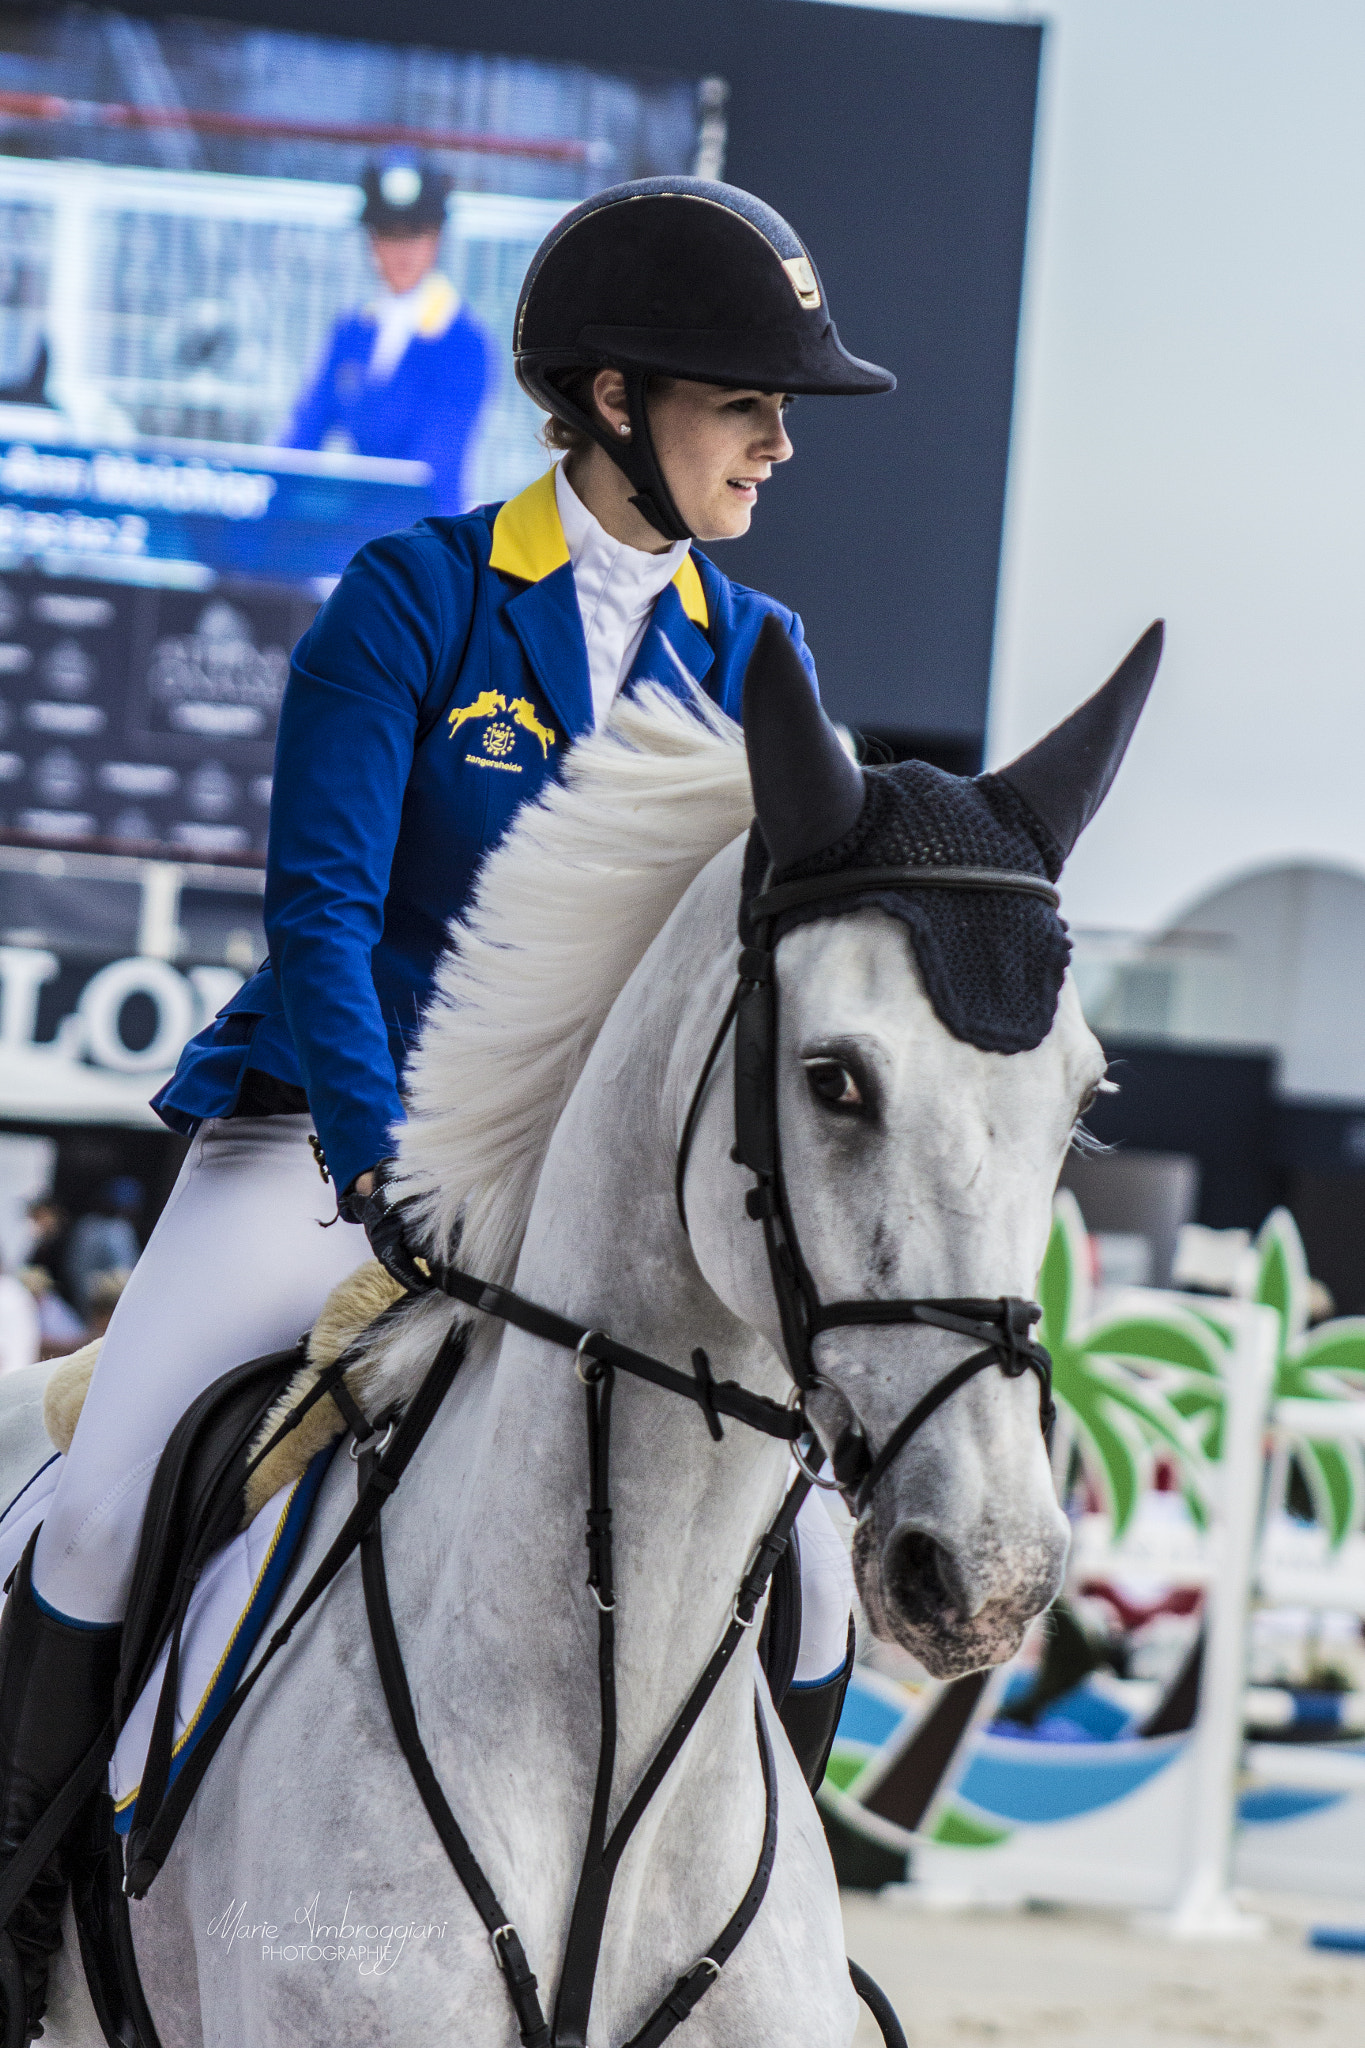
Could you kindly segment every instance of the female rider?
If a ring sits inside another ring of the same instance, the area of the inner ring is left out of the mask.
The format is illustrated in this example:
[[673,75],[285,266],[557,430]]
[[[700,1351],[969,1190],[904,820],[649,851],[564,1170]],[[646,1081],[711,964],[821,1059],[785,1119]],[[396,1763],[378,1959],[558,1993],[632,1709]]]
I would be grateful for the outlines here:
[[[4,1868],[106,1720],[143,1508],[159,1453],[187,1403],[229,1367],[291,1345],[337,1283],[374,1249],[401,1279],[413,1275],[384,1188],[405,1063],[450,919],[460,913],[482,858],[580,735],[603,723],[618,692],[641,678],[704,691],[737,719],[743,673],[764,618],[778,616],[815,679],[798,616],[724,576],[690,545],[745,533],[761,485],[793,452],[782,418],[789,395],[884,393],[895,379],[843,349],[810,258],[785,220],[735,187],[690,179],[655,179],[607,190],[567,215],[538,251],[521,292],[514,341],[520,383],[553,416],[548,438],[566,459],[508,504],[423,523],[362,548],[297,648],[280,716],[265,903],[270,960],[190,1045],[154,1106],[192,1142],[177,1185],[117,1309],[47,1516],[18,1564],[0,1628],[0,1868]],[[849,1590],[842,1556],[821,1513],[804,1519],[804,1627],[791,1727],[810,1764],[821,1764],[843,1680]],[[30,2027],[43,2011],[48,1958],[58,1941],[65,1876],[55,1856],[8,1923],[24,1969]],[[335,1228],[314,1133],[346,1215],[366,1229]]]

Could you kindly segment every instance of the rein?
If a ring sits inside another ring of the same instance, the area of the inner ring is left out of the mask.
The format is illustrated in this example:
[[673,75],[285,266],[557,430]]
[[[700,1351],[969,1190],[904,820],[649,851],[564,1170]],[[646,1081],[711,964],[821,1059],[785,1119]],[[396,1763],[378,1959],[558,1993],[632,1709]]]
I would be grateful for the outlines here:
[[[730,1382],[715,1382],[704,1350],[693,1350],[693,1377],[500,1287],[491,1286],[455,1269],[441,1268],[436,1282],[447,1294],[549,1343],[571,1350],[586,1399],[589,1489],[585,1539],[589,1555],[588,1586],[598,1612],[599,1756],[587,1836],[565,1949],[552,2025],[547,2024],[521,1939],[503,1911],[448,1806],[419,1733],[388,1597],[377,1514],[362,1539],[362,1574],[371,1633],[397,1739],[443,1846],[488,1930],[495,1957],[505,1976],[525,2048],[585,2048],[600,1949],[615,1876],[631,1838],[756,1617],[812,1481],[807,1475],[794,1480],[734,1596],[729,1624],[609,1833],[607,1825],[615,1774],[617,1715],[612,1509],[610,1503],[610,1419],[617,1370],[683,1395],[699,1405],[713,1439],[723,1438],[722,1413],[794,1446],[809,1430],[802,1415]],[[778,1800],[772,1744],[756,1689],[755,1722],[765,1793],[764,1835],[754,1874],[739,1905],[701,1957],[688,1968],[624,2048],[658,2048],[706,1994],[757,1915],[766,1892],[777,1847]],[[362,1452],[361,1495],[381,1465]],[[888,2048],[906,2048],[893,2014]],[[817,1472],[824,1455],[812,1438],[811,1449]]]

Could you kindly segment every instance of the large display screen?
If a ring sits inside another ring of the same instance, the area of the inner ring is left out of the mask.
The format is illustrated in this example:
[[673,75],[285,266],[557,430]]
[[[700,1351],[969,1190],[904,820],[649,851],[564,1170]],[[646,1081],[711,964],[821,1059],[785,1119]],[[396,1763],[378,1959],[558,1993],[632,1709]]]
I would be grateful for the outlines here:
[[258,862],[263,857],[274,725],[291,645],[355,549],[373,535],[515,493],[545,464],[537,412],[515,384],[510,357],[511,314],[529,256],[557,217],[589,192],[625,178],[694,168],[700,147],[718,169],[713,85],[615,76],[575,66],[284,34],[184,18],[154,23],[75,5],[0,19],[0,839],[8,843]]
[[292,647],[353,552],[374,535],[516,493],[546,465],[538,413],[514,382],[510,351],[513,309],[530,254],[561,214],[597,188],[634,176],[723,167],[723,87],[714,81],[625,76],[577,65],[278,33],[186,18],[152,23],[103,8],[67,6],[0,15],[0,1119],[148,1123],[147,1099],[181,1049],[265,954],[260,908],[275,729]]

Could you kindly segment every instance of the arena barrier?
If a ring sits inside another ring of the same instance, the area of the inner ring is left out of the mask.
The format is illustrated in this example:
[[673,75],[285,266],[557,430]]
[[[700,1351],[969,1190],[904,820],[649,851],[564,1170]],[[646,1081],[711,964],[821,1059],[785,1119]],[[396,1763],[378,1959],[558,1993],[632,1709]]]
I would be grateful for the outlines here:
[[[1249,1628],[1256,1607],[1365,1614],[1365,1398],[1365,1319],[1345,1318],[1307,1330],[1307,1276],[1293,1220],[1278,1211],[1261,1232],[1255,1300],[1133,1289],[1091,1294],[1083,1222],[1072,1198],[1062,1195],[1040,1288],[1063,1420],[1055,1460],[1063,1473],[1076,1447],[1106,1506],[1077,1522],[1068,1587],[1160,1587],[1174,1612],[1203,1609],[1195,1648],[1162,1694],[1095,1675],[1058,1700],[1037,1728],[1010,1726],[1000,1712],[1029,1680],[1019,1666],[920,1693],[864,1664],[856,1668],[821,1803],[860,1835],[911,1854],[906,1898],[927,1904],[1041,1901],[1107,1906],[1153,1914],[1170,1933],[1196,1936],[1249,1934],[1260,1924],[1236,1907],[1233,1886],[1365,1897],[1365,1707],[1360,1694],[1300,1695],[1284,1687],[1246,1687]],[[1148,1486],[1158,1457],[1173,1465],[1193,1510],[1162,1520]],[[1310,1525],[1283,1512],[1292,1452],[1311,1489],[1319,1519]]]

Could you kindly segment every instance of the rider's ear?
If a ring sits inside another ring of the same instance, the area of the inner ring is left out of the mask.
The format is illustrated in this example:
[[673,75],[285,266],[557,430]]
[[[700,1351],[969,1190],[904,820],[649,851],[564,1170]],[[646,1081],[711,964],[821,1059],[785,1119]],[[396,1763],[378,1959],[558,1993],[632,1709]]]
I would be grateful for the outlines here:
[[1106,796],[1120,765],[1157,672],[1164,640],[1164,622],[1158,620],[1149,627],[1107,682],[1093,696],[1015,762],[999,771],[1056,842],[1060,860],[1064,860]]
[[786,629],[771,615],[765,619],[744,677],[742,718],[757,818],[775,870],[779,872],[841,840],[859,819],[864,799],[863,778],[821,707],[808,674]]

